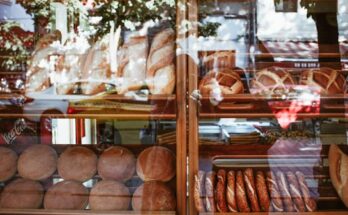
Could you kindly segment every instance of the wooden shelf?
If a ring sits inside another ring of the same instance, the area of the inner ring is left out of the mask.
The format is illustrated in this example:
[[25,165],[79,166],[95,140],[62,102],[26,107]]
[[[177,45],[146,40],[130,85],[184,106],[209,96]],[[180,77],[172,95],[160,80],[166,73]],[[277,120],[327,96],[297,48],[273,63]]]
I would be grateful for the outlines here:
[[[120,95],[109,95],[85,98],[72,96],[70,100],[69,97],[62,97],[47,99],[32,99],[19,94],[1,94],[0,99],[5,102],[0,108],[1,111],[0,116],[2,118],[19,118],[23,117],[34,118],[84,118],[107,119],[113,118],[122,119],[176,119],[177,108],[176,105],[176,95],[171,95],[166,96],[162,95],[150,95],[142,100],[138,100]],[[23,104],[19,105],[13,104],[14,99],[24,101]]]
[[224,96],[224,100],[217,105],[216,106],[212,105],[209,97],[205,96],[200,100],[201,105],[199,107],[199,116],[202,118],[275,118],[280,114],[292,116],[299,118],[317,118],[340,117],[348,117],[348,107],[345,103],[348,99],[345,95],[321,96],[319,100],[312,101],[309,105],[303,105],[295,98],[284,99],[277,97],[269,98],[264,96],[260,96],[248,94],[241,94],[239,95],[232,95]]
[[82,214],[95,215],[109,215],[113,214],[118,215],[174,215],[177,213],[174,211],[102,211],[80,210],[56,210],[34,209],[25,209],[21,210],[15,209],[0,209],[0,214],[5,215],[58,215],[78,215]]

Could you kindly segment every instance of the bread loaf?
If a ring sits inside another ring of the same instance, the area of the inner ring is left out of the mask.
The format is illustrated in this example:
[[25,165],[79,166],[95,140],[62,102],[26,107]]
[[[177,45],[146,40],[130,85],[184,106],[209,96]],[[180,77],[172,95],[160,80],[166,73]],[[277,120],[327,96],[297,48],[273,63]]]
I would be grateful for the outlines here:
[[131,195],[127,187],[123,184],[119,182],[111,180],[102,180],[95,185],[92,189],[90,193],[89,199],[89,203],[91,210],[128,210],[130,203]]
[[168,149],[164,147],[155,146],[146,149],[142,152],[140,154],[137,161],[136,168],[137,175],[144,181],[159,181],[166,182],[170,180],[175,176],[176,172],[175,164],[176,160],[174,154]]
[[112,146],[107,149],[103,152],[99,158],[97,166],[99,175],[104,179],[114,180],[121,181],[126,181],[132,178],[135,172],[136,164],[136,159],[133,153],[127,149],[123,147],[117,146]]
[[306,183],[304,174],[301,172],[298,171],[294,174],[296,174],[303,198],[305,205],[306,208],[308,212],[312,212],[316,210],[317,207],[316,202],[311,196],[310,193],[307,183]]
[[19,178],[13,181],[6,186],[1,194],[0,205],[1,208],[22,209],[37,209],[41,207],[44,194],[44,189],[40,183],[32,180]]
[[251,82],[250,90],[252,94],[278,95],[286,94],[290,92],[293,88],[295,84],[295,82],[291,74],[284,69],[279,67],[271,67],[269,68],[263,69],[257,72]]
[[271,211],[270,204],[269,194],[268,194],[266,182],[265,177],[262,171],[257,171],[255,181],[256,181],[255,185],[256,187],[257,193],[259,200],[261,211],[262,211],[266,212]]
[[286,179],[286,177],[284,173],[280,171],[279,170],[276,174],[279,188],[283,202],[287,212],[293,212],[295,211],[292,200],[288,185],[288,183]]
[[347,208],[348,206],[348,155],[343,152],[337,145],[332,144],[330,147],[329,152],[329,168],[331,181],[339,196]]
[[57,165],[57,153],[51,146],[38,144],[29,147],[19,156],[18,163],[18,172],[21,177],[33,180],[43,180],[48,178],[56,171]]
[[145,36],[131,36],[128,40],[123,46],[119,52],[119,57],[118,55],[119,63],[119,67],[117,73],[117,77],[122,78],[122,83],[118,87],[118,93],[121,94],[125,93],[128,91],[135,91],[140,89],[145,84],[146,72],[146,66],[148,54],[148,38]]
[[328,68],[321,68],[319,69],[310,69],[303,72],[301,76],[301,80],[300,83],[304,85],[306,85],[319,91],[322,95],[343,94],[345,90],[346,86],[346,81],[343,75],[338,71]]
[[[93,95],[102,92],[106,91],[106,82],[110,81],[111,75],[110,59],[109,48],[109,33],[103,37],[103,38],[96,42],[93,46],[88,52],[87,56],[84,62],[84,66],[82,70],[81,76],[82,82],[80,86],[82,94],[87,95]],[[118,46],[118,43],[113,45]]]
[[80,66],[81,66],[79,62],[79,56],[73,55],[61,55],[60,57],[59,55],[56,65],[56,69],[54,75],[54,82],[56,90],[57,95],[64,95],[73,94],[76,90],[77,92],[77,85],[76,83],[79,79],[80,74],[79,73],[81,69]]
[[194,187],[194,200],[196,209],[199,213],[204,212],[205,212],[204,199],[204,191],[205,177],[205,173],[204,171],[199,171],[196,176],[195,174],[194,182],[195,180]]
[[213,171],[206,173],[205,184],[206,199],[205,204],[207,213],[208,212],[214,212],[216,211],[216,207],[214,197],[214,193],[216,178],[216,173]]
[[62,181],[50,187],[47,191],[44,198],[44,209],[54,209],[75,210],[81,210],[85,209],[88,203],[88,191],[80,182],[72,181]]
[[226,171],[222,169],[220,169],[217,174],[217,178],[216,193],[216,207],[217,211],[221,213],[228,212],[226,200],[226,179],[227,181],[226,175]]
[[273,173],[274,172],[269,171],[266,175],[266,179],[268,190],[270,194],[271,201],[271,205],[273,209],[273,211],[278,212],[283,212],[284,210],[283,203],[281,197],[280,191],[278,185],[276,177]]
[[239,94],[244,92],[244,87],[239,75],[239,74],[230,69],[223,69],[219,70],[213,70],[211,71],[207,74],[205,76],[201,81],[199,87],[200,91],[202,95],[211,95],[213,90],[215,90],[219,88],[222,94],[222,95],[226,95]]
[[232,212],[238,212],[237,204],[236,199],[236,175],[235,171],[229,171],[227,175],[227,182],[226,197],[229,211]]
[[237,173],[236,180],[236,199],[239,212],[249,213],[251,211],[249,205],[248,206],[247,196],[245,188],[243,176],[243,172],[242,171],[238,171]]
[[170,188],[166,186],[163,182],[157,182],[154,181],[150,182],[145,182],[144,184],[137,188],[133,195],[132,202],[132,206],[135,211],[174,211],[176,208],[176,199],[174,194]]
[[299,184],[297,179],[294,173],[290,171],[286,173],[286,174],[289,185],[289,189],[290,191],[291,197],[294,203],[294,207],[296,212],[304,212],[306,211],[304,203],[302,197]]
[[2,182],[6,181],[10,179],[16,174],[17,168],[17,163],[18,157],[16,153],[12,150],[8,148],[2,147],[0,147],[0,182]]
[[57,49],[50,46],[53,42],[61,40],[61,35],[59,31],[49,34],[47,34],[38,41],[36,48],[32,55],[29,66],[28,71],[26,75],[26,93],[35,92],[39,92],[49,88],[51,84],[50,79],[50,74],[51,70],[49,66],[49,62],[51,61],[50,57],[58,53]]
[[147,66],[146,81],[151,93],[154,94],[172,94],[175,86],[175,68],[174,64],[175,52],[175,34],[174,29],[168,28],[155,35],[152,42],[150,51],[147,62]]
[[74,180],[82,182],[86,181],[92,178],[96,174],[97,168],[97,157],[95,153],[91,150],[85,147],[79,146],[75,147],[70,147],[65,150],[60,156],[58,160],[58,172],[61,177],[66,180]]
[[247,168],[244,172],[244,180],[247,193],[250,203],[252,212],[260,212],[260,208],[258,203],[258,199],[255,185],[254,178],[253,170],[251,168]]

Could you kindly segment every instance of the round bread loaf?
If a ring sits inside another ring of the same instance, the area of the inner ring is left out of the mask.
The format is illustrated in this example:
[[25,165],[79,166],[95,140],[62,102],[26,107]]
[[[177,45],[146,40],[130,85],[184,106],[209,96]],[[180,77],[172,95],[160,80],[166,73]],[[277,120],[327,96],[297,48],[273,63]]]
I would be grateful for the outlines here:
[[240,77],[238,73],[230,69],[222,69],[218,70],[213,70],[206,74],[204,78],[201,80],[199,88],[202,95],[210,95],[212,91],[218,88],[220,88],[222,94],[225,95],[239,94],[244,92],[244,87]]
[[85,147],[79,146],[75,147],[70,147],[65,150],[60,156],[58,160],[58,172],[61,177],[66,180],[74,180],[82,182],[86,181],[92,178],[96,174],[97,168],[97,157],[95,153],[91,150]]
[[251,84],[250,90],[252,94],[263,94],[270,95],[274,94],[277,95],[286,93],[290,92],[293,88],[295,84],[295,82],[291,74],[284,69],[279,67],[270,67],[256,72],[255,77],[252,79]]
[[348,155],[343,152],[337,145],[332,144],[331,147],[330,145],[328,160],[329,158],[329,165],[330,177],[333,185],[341,199],[347,208],[348,206]]
[[346,81],[343,75],[338,71],[328,68],[320,68],[316,69],[312,69],[304,71],[301,76],[301,80],[300,83],[304,85],[306,85],[315,89],[319,90],[320,94],[325,95],[339,94],[343,94],[345,90],[346,85]]
[[136,159],[133,153],[127,149],[123,147],[117,146],[112,146],[104,151],[99,158],[98,163],[98,172],[102,179],[107,179],[121,181],[126,181],[132,178],[135,172]]
[[1,194],[1,198],[0,203],[1,208],[22,209],[37,209],[41,207],[44,194],[44,189],[42,185],[38,182],[32,180],[19,178],[21,179],[17,179],[6,186]]
[[142,152],[140,154],[137,161],[136,170],[139,177],[144,181],[159,181],[166,182],[170,180],[174,177],[176,173],[175,164],[175,157],[173,153],[167,148],[158,146],[154,146],[146,149]]
[[129,191],[127,187],[123,184],[119,182],[111,180],[104,180],[97,183],[92,189],[90,193],[89,200],[90,208],[93,210],[128,210],[130,204],[131,196]]
[[171,189],[166,186],[163,182],[158,182],[152,181],[154,182],[145,182],[144,184],[137,188],[133,195],[132,202],[132,206],[135,211],[174,211],[176,208],[176,201],[175,196]]
[[55,209],[76,210],[81,210],[85,209],[88,203],[88,190],[80,182],[74,181],[62,181],[50,187],[46,193],[44,199],[44,209]]
[[20,156],[18,160],[18,172],[21,177],[33,180],[43,180],[48,178],[56,171],[57,163],[57,154],[55,150],[51,147],[46,145],[37,144],[39,145],[34,145],[26,149]]
[[17,170],[17,161],[18,157],[16,153],[12,150],[8,148],[4,147],[0,147],[0,182],[3,182],[8,180],[12,178],[15,174]]

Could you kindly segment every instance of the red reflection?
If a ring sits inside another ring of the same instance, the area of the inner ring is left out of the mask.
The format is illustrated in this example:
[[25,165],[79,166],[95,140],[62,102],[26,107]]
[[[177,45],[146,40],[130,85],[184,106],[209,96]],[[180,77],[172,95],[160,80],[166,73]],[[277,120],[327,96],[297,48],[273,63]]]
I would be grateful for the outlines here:
[[291,123],[295,122],[298,118],[299,113],[310,113],[314,115],[319,114],[320,110],[320,94],[316,91],[307,90],[300,93],[291,100],[281,101],[273,101],[267,102],[271,108],[273,113],[278,121],[278,122],[283,129],[287,129]]

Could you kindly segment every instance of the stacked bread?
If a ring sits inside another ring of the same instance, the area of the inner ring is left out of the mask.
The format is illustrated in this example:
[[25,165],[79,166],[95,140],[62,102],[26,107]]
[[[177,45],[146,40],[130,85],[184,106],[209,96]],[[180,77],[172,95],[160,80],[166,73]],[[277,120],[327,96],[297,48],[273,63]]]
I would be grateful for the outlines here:
[[[138,158],[128,149],[120,146],[112,146],[103,151],[98,158],[94,151],[86,147],[78,146],[68,147],[58,156],[56,151],[50,146],[37,144],[28,147],[19,156],[9,148],[0,147],[0,182],[9,182],[5,187],[0,196],[0,206],[4,208],[25,209],[38,209],[42,207],[48,209],[83,210],[89,205],[91,210],[129,210],[131,205],[134,210],[141,211],[168,211],[176,209],[176,198],[172,190],[166,183],[175,177],[175,156],[168,148],[156,146],[150,147],[141,152]],[[124,183],[134,177],[135,173],[145,182],[137,188],[133,195]],[[49,187],[46,192],[41,184],[50,179],[56,171],[63,180]],[[93,178],[98,173],[102,180],[98,181],[89,192],[83,183]],[[19,178],[11,181],[18,169]]]
[[[140,37],[138,31],[126,39],[122,47],[118,50],[118,40],[112,40],[114,33],[108,34],[95,43],[91,48],[86,38],[77,36],[67,41],[65,45],[59,43],[60,39],[57,34],[47,36],[41,39],[36,50],[33,54],[33,58],[27,74],[27,81],[26,88],[27,92],[40,92],[54,85],[57,93],[65,95],[74,94],[93,95],[110,90],[116,90],[118,94],[124,94],[130,91],[137,91],[146,86],[152,94],[172,94],[175,86],[175,66],[174,62],[175,54],[175,33],[173,29],[169,28],[156,34],[151,41],[147,35]],[[52,46],[53,42],[58,43]]]
[[303,173],[299,171],[295,172],[288,171],[288,172],[277,171],[276,173],[269,171],[265,173],[257,170],[255,175],[253,169],[249,168],[243,170],[232,170],[227,172],[221,168],[217,173],[213,172],[206,173],[200,170],[195,177],[194,192],[194,197],[196,209],[200,212],[242,212],[246,213],[253,212],[267,212],[271,211],[278,212],[312,212],[316,210],[316,201],[311,197],[310,192]]
[[174,154],[168,149],[164,147],[159,146],[155,146],[146,149],[139,155],[136,166],[136,170],[137,174],[144,182],[144,184],[137,188],[133,195],[132,202],[132,206],[134,210],[139,211],[171,211],[175,210],[176,206],[176,200],[175,195],[171,189],[164,183],[170,181],[176,175],[175,162],[176,160]]
[[344,76],[339,71],[328,68],[323,68],[309,69],[302,72],[301,73],[299,82],[286,69],[278,67],[269,67],[256,72],[250,84],[250,90],[252,94],[280,95],[287,94],[291,92],[295,89],[298,84],[309,87],[309,89],[322,95],[344,94],[346,86],[346,82]]

